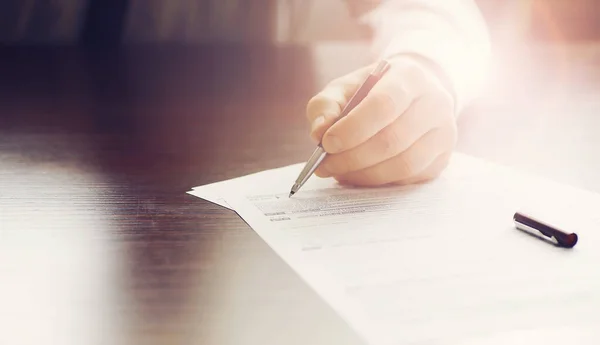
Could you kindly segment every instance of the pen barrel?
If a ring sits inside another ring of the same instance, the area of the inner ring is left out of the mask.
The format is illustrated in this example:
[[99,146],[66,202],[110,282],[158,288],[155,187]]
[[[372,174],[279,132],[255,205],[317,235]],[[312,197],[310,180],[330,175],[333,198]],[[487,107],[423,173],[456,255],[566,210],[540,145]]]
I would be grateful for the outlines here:
[[318,145],[313,153],[308,160],[303,169],[299,175],[295,183],[298,187],[302,186],[314,172],[326,155],[326,152],[321,145]]
[[366,78],[354,95],[350,99],[344,107],[340,115],[335,121],[336,122],[347,115],[351,111],[361,102],[363,101],[368,94],[381,78],[386,71],[389,65],[386,61],[381,61],[377,66]]

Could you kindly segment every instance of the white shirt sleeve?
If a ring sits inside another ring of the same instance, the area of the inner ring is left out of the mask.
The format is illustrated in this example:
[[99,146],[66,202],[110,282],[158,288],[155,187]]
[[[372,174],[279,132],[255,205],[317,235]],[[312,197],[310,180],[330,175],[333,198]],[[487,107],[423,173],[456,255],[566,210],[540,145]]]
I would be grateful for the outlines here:
[[375,28],[375,36],[373,44],[374,52],[380,59],[403,53],[419,55],[435,63],[446,76],[455,97],[457,114],[478,95],[483,83],[487,77],[490,59],[490,40],[487,26],[474,0],[382,0],[381,4],[361,18]]

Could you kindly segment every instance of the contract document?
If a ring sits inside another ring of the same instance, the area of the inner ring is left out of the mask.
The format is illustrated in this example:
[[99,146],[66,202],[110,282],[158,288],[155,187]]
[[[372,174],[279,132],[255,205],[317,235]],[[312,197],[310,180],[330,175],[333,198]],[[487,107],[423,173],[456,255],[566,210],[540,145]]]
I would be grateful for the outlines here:
[[[236,211],[261,237],[286,262],[370,344],[600,344],[600,211],[600,198],[597,194],[562,185],[457,153],[441,177],[420,185],[353,188],[339,185],[334,179],[313,176],[297,194],[289,198],[289,188],[304,164],[298,164],[192,189],[189,193]],[[561,248],[515,228],[512,217],[517,210],[580,236],[580,242],[572,249]]]

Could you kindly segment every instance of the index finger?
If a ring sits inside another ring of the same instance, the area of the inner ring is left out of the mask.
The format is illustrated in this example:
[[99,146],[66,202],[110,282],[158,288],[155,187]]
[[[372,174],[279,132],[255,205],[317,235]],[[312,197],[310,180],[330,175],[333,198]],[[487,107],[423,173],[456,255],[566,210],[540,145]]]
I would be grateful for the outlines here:
[[372,68],[372,66],[366,66],[354,72],[336,79],[328,83],[326,87],[310,99],[306,108],[306,116],[311,125],[311,134],[316,141],[319,141],[324,133],[339,116],[343,107],[347,101],[358,88],[363,80]]
[[418,95],[416,85],[421,82],[412,70],[400,69],[395,70],[390,69],[372,89],[362,102],[349,112],[347,116],[339,120],[328,129],[323,137],[323,146],[328,153],[338,153],[355,147],[364,142],[392,123],[407,110],[412,102]]

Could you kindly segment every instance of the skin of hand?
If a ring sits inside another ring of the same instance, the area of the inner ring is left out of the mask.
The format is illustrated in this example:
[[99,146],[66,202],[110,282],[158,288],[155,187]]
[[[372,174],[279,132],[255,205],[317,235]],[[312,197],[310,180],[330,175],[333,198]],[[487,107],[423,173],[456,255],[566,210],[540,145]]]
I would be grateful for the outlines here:
[[371,187],[389,184],[412,184],[425,182],[437,178],[446,167],[456,144],[457,137],[456,118],[454,110],[454,98],[437,73],[421,60],[411,56],[398,56],[387,60],[390,64],[389,69],[361,102],[343,118],[333,123],[349,99],[372,70],[374,65],[365,67],[332,81],[307,103],[307,118],[311,125],[311,138],[317,142],[321,141],[327,155],[315,173],[318,177],[333,177],[342,184]]

